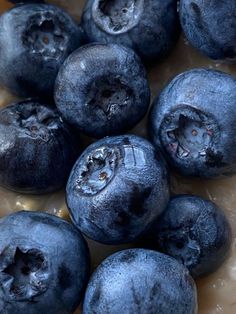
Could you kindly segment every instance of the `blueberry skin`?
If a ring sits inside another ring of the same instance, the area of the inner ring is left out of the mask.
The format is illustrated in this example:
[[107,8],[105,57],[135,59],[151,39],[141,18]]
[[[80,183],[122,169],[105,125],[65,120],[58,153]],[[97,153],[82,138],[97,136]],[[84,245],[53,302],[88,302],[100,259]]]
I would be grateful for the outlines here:
[[150,98],[150,91],[145,70],[138,56],[130,49],[120,45],[110,44],[91,44],[82,47],[70,55],[60,69],[55,85],[55,101],[58,109],[67,122],[71,124],[82,132],[92,137],[99,138],[109,135],[118,135],[135,126],[143,117],[148,109]]
[[130,249],[118,252],[105,259],[92,276],[90,280],[87,288],[83,305],[83,314],[89,314],[93,313],[100,314],[117,314],[121,313],[128,314],[132,313],[141,314],[193,314],[197,312],[197,297],[195,284],[188,271],[185,267],[174,259],[164,254],[149,250],[139,249]]
[[0,219],[0,308],[0,312],[4,314],[36,314],[40,313],[57,314],[72,314],[78,306],[82,297],[88,280],[90,264],[90,259],[87,245],[80,232],[69,223],[55,216],[44,213],[27,211],[15,213]]
[[235,60],[236,58],[236,0],[226,0],[222,1],[216,0],[209,1],[195,0],[180,0],[180,19],[183,30],[190,43],[204,54],[213,59],[218,60]]
[[193,277],[198,277],[207,275],[217,270],[225,260],[227,258],[230,248],[232,237],[230,226],[222,210],[213,203],[200,197],[187,195],[179,195],[171,199],[166,209],[155,225],[151,229],[152,247],[161,251],[175,258],[186,266]]
[[77,141],[71,130],[59,115],[56,109],[48,107],[44,104],[31,100],[28,100],[12,104],[0,111],[0,185],[12,190],[23,193],[40,194],[54,191],[63,187],[67,180],[72,167],[79,154],[79,149]]
[[118,244],[131,242],[147,230],[152,222],[161,214],[168,202],[169,196],[168,173],[161,155],[155,151],[153,146],[146,140],[134,135],[123,135],[125,136],[109,137],[105,138],[89,146],[82,154],[75,164],[71,172],[67,185],[66,193],[67,203],[72,220],[77,227],[87,236],[99,242],[110,244]]
[[179,20],[177,10],[177,0],[168,0],[164,1],[160,0],[116,0],[111,2],[108,0],[88,0],[82,16],[82,24],[89,42],[115,43],[124,45],[133,49],[143,58],[148,61],[164,57],[169,53],[176,43],[180,33]]
[[53,92],[54,84],[59,68],[69,54],[80,46],[81,38],[81,32],[79,27],[65,11],[56,6],[45,4],[27,4],[16,6],[2,14],[0,18],[0,83],[6,87],[12,92],[22,97],[37,96],[44,98],[53,97]]
[[177,76],[166,86],[158,98],[154,101],[152,109],[150,114],[149,129],[152,140],[155,146],[161,147],[170,164],[183,175],[210,178],[231,175],[236,172],[236,141],[235,137],[236,131],[236,77],[222,72],[208,69],[193,69]]

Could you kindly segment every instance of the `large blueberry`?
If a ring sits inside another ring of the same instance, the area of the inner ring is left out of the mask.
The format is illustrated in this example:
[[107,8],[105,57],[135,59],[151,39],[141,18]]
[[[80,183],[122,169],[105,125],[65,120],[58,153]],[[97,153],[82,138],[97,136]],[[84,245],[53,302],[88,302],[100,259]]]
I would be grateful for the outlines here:
[[162,212],[167,204],[169,195],[168,184],[168,175],[161,156],[148,141],[133,135],[123,135],[125,136],[108,137],[97,142],[89,146],[80,157],[72,170],[67,186],[67,202],[73,222],[84,233],[88,236],[97,241],[110,244],[116,244],[130,242],[146,231],[150,225]]
[[142,119],[148,109],[150,98],[150,92],[145,70],[138,57],[132,50],[119,45],[109,44],[91,44],[80,48],[70,55],[61,68],[58,75],[55,86],[55,101],[59,110],[67,122],[78,128],[82,132],[90,136],[98,138],[108,135],[114,135],[122,133],[131,128]]
[[46,4],[27,4],[16,6],[0,16],[0,82],[14,93],[23,97],[34,96],[45,97],[52,96],[55,79],[60,66],[70,53],[80,46],[81,38],[80,28],[65,11],[55,6]]
[[110,256],[99,266],[92,276],[87,288],[83,305],[83,314],[89,314],[93,313],[100,314],[134,314],[195,314],[197,310],[197,299],[195,283],[185,267],[169,256],[149,250],[139,249],[130,249],[121,251]]
[[178,38],[180,31],[177,9],[177,0],[123,0],[88,0],[83,13],[82,24],[87,35],[88,40],[92,42],[115,43],[124,45],[133,49],[143,58],[149,60],[166,56],[175,44]]
[[182,195],[172,198],[163,214],[152,228],[151,232],[152,236],[152,242],[153,247],[175,258],[184,264],[189,270],[193,277],[197,277],[205,275],[215,271],[225,260],[229,252],[232,236],[230,226],[222,210],[213,203],[196,196]]
[[86,243],[78,230],[67,222],[57,217],[45,213],[33,212],[19,212],[0,219],[0,312],[4,314],[37,314],[41,313],[54,314],[72,314],[80,303],[88,279],[90,264],[89,251]]
[[172,166],[185,175],[209,178],[230,175],[236,172],[236,77],[222,72],[208,69],[193,69],[179,75],[170,82],[154,102],[150,115],[150,134],[155,145],[161,147]]
[[180,0],[180,17],[183,30],[187,38],[191,44],[212,59],[224,60],[222,59],[236,59],[236,0],[226,0],[222,1],[216,0],[207,1],[197,0]]
[[65,183],[67,179],[74,162],[78,156],[78,145],[70,129],[61,118],[56,110],[45,105],[31,100],[10,105],[0,111],[0,184],[10,189],[21,192],[28,193],[43,193],[53,191],[62,187]]

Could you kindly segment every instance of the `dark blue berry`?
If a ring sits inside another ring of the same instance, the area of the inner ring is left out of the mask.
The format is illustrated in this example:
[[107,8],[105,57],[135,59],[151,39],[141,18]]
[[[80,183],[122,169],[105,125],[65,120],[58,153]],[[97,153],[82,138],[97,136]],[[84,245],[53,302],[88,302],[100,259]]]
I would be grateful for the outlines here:
[[88,0],[82,18],[82,24],[90,42],[115,43],[124,45],[133,49],[143,58],[147,60],[165,57],[174,46],[179,36],[180,31],[179,22],[177,11],[177,1],[175,0],[117,0],[113,1],[107,0]]
[[10,105],[0,111],[0,185],[16,191],[26,193],[44,193],[56,190],[64,186],[74,162],[79,154],[77,142],[70,129],[61,118],[56,110],[36,101],[30,100]]
[[168,184],[168,175],[162,158],[149,142],[139,137],[132,135],[123,135],[125,136],[112,137],[103,139],[89,146],[80,157],[72,170],[67,186],[67,202],[72,219],[75,224],[81,231],[94,240],[110,244],[126,243],[132,241],[146,231],[152,223],[162,212],[167,204],[169,195]]
[[119,45],[91,44],[79,49],[69,56],[61,68],[55,84],[55,101],[59,110],[66,121],[76,127],[82,132],[90,136],[98,138],[108,135],[117,135],[135,126],[143,117],[148,109],[150,98],[150,92],[145,70],[138,57],[132,50]]
[[183,174],[186,175],[209,178],[230,175],[236,172],[236,78],[231,75],[218,71],[207,69],[193,69],[179,75],[170,82],[154,102],[150,115],[150,133],[153,141],[156,146],[161,147],[171,165]]
[[116,253],[104,260],[94,273],[91,278],[87,288],[83,305],[83,314],[89,314],[93,313],[100,314],[129,314],[133,313],[138,314],[194,314],[197,310],[197,299],[195,283],[185,267],[169,256],[149,250],[139,249],[130,249]]
[[12,313],[15,314],[37,314],[41,313],[56,314],[60,313],[65,314],[73,313],[80,303],[88,279],[90,264],[89,253],[87,245],[79,231],[67,222],[57,217],[45,213],[33,212],[19,212],[5,217],[0,220],[0,246],[1,250],[0,257],[0,312],[4,314]]
[[209,274],[215,271],[225,260],[229,252],[232,236],[230,226],[222,210],[213,203],[196,196],[181,195],[171,199],[165,211],[152,228],[152,243],[153,247],[175,258],[186,266],[189,270],[192,276],[197,277]]
[[228,59],[226,60],[236,59],[236,0],[226,0],[222,1],[216,0],[207,1],[197,0],[180,0],[180,17],[183,30],[187,38],[191,44],[212,59],[221,60]]
[[65,11],[55,6],[46,4],[26,4],[17,6],[2,14],[0,18],[0,82],[14,93],[23,97],[34,96],[44,97],[52,96],[55,79],[60,66],[70,53],[80,46],[81,40],[80,28]]

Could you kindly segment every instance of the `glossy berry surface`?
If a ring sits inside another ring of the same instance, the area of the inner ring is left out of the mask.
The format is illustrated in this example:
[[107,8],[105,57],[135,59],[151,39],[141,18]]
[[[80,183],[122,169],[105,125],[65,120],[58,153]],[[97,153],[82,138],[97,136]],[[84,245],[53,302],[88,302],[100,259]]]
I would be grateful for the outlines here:
[[179,75],[170,82],[164,89],[158,98],[154,101],[150,116],[150,134],[155,145],[161,147],[167,158],[172,166],[184,175],[210,178],[215,177],[230,175],[236,172],[236,144],[235,140],[236,126],[236,77],[223,72],[207,69],[193,69]]
[[157,249],[175,258],[187,267],[193,277],[203,276],[213,272],[224,262],[229,253],[232,236],[230,226],[222,210],[213,203],[196,196],[184,195],[172,197],[165,211],[152,229],[153,246]]
[[80,302],[86,284],[88,279],[90,263],[88,247],[80,232],[69,223],[57,217],[45,213],[33,212],[19,212],[0,219],[0,297],[0,313],[34,314],[43,313],[53,314],[64,313],[72,314]]
[[193,46],[209,57],[216,60],[236,60],[236,55],[236,0],[226,0],[222,1],[216,0],[207,1],[197,0],[180,0],[180,18],[183,30],[187,38]]
[[115,137],[108,137],[96,142],[88,147],[77,161],[72,170],[67,186],[67,202],[72,220],[77,227],[85,234],[89,237],[97,241],[109,244],[113,244],[126,243],[132,241],[143,233],[150,225],[162,212],[167,204],[169,195],[168,184],[168,175],[162,158],[149,142],[139,137],[132,135],[126,135]]
[[17,6],[3,13],[0,18],[0,82],[12,92],[20,96],[26,97],[33,96],[45,97],[53,96],[53,89],[56,76],[61,65],[68,55],[73,51],[80,46],[81,38],[81,32],[79,27],[66,12],[56,6],[45,4],[27,4]]
[[89,42],[115,43],[124,45],[133,49],[143,58],[148,60],[155,59],[166,56],[175,44],[178,38],[180,31],[177,9],[177,2],[174,0],[168,0],[164,1],[160,0],[117,0],[113,1],[105,0],[88,0],[84,9],[82,20],[82,24]]
[[150,92],[145,70],[139,58],[131,49],[118,45],[108,44],[91,44],[80,48],[69,56],[61,68],[58,75],[55,86],[55,101],[58,109],[67,122],[71,124],[82,132],[92,137],[100,138],[109,135],[116,135],[122,133],[135,126],[143,117],[147,111],[150,99]]
[[23,193],[42,193],[51,192],[64,186],[74,162],[79,154],[77,141],[69,128],[61,118],[56,110],[36,101],[28,100],[12,104],[5,108],[0,110],[0,141],[1,145],[0,154],[0,184],[5,187]]
[[121,313],[128,314],[132,313],[143,314],[172,314],[176,313],[181,314],[192,314],[196,313],[197,306],[196,289],[195,284],[185,267],[169,256],[149,250],[139,249],[129,249],[114,254],[104,260],[94,273],[91,278],[87,288],[83,305],[83,314],[89,314],[93,313],[100,314],[117,314]]

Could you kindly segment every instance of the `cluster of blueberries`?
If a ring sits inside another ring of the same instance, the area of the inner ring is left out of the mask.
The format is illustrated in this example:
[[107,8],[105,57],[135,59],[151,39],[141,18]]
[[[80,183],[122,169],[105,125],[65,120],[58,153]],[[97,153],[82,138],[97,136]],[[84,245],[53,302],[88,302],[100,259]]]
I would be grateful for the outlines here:
[[[147,113],[150,101],[150,91],[144,64],[165,57],[177,42],[181,27],[191,44],[214,60],[231,60],[236,59],[236,1],[175,0],[87,0],[80,26],[61,8],[39,1],[14,1],[15,6],[0,16],[0,83],[12,92],[23,99],[0,110],[0,185],[20,193],[39,194],[51,192],[66,186],[66,199],[73,224],[45,213],[19,212],[0,219],[0,314],[26,314],[72,314],[83,298],[83,314],[116,314],[120,313],[155,314],[195,314],[197,309],[196,287],[193,279],[213,272],[225,261],[231,246],[231,229],[223,211],[211,202],[196,196],[182,195],[169,198],[169,167],[184,175],[205,178],[216,178],[236,173],[236,78],[223,72],[206,69],[193,69],[177,76],[167,85],[153,104],[148,119],[149,140],[125,133],[134,127]],[[90,279],[90,260],[88,247],[80,231],[93,240],[107,244],[123,244],[142,239],[142,248],[127,249],[111,255],[99,266]],[[99,139],[83,150],[79,134]]]

